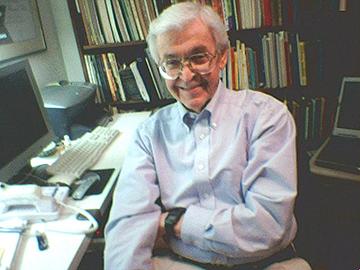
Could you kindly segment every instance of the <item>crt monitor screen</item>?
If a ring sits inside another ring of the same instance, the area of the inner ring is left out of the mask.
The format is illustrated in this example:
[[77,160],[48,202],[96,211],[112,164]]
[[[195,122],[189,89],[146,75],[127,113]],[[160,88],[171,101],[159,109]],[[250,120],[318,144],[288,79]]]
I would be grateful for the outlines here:
[[26,60],[0,67],[0,150],[0,182],[6,182],[14,175],[27,165],[30,159],[38,154],[53,138],[53,134],[49,126],[39,91],[29,64]]

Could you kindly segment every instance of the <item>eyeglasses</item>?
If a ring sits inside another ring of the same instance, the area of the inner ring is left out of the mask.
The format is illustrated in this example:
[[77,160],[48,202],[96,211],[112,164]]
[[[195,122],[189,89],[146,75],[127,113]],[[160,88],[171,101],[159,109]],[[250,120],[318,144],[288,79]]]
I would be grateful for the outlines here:
[[168,80],[173,80],[177,79],[180,75],[186,63],[191,71],[199,74],[203,75],[207,74],[211,72],[215,66],[215,61],[213,61],[216,56],[206,52],[203,53],[198,53],[191,55],[187,57],[180,58],[174,57],[170,57],[161,62],[159,66],[159,70],[162,77]]

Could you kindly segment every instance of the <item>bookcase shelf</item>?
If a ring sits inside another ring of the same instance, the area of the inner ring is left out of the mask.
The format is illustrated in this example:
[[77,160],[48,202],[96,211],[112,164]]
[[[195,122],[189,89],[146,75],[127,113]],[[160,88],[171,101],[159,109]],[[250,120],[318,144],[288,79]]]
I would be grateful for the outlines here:
[[146,42],[141,40],[139,41],[133,41],[121,43],[110,43],[98,45],[85,45],[83,46],[83,50],[84,54],[97,54],[111,52],[121,52],[119,53],[125,52],[130,49],[132,53],[136,50],[138,50],[143,53],[143,52],[146,47]]
[[[207,0],[223,17],[229,28],[229,39],[231,47],[236,47],[239,42],[244,43],[245,57],[249,57],[249,51],[256,56],[257,74],[253,75],[253,79],[260,76],[263,81],[265,69],[262,40],[267,35],[274,35],[276,39],[295,37],[302,43],[306,62],[303,67],[296,62],[285,62],[287,75],[282,77],[293,76],[292,80],[288,80],[280,86],[262,82],[253,85],[253,89],[264,92],[286,102],[294,114],[305,114],[310,115],[317,109],[308,104],[316,104],[319,99],[325,102],[322,106],[336,103],[340,83],[343,76],[360,76],[360,36],[355,29],[360,21],[360,0],[346,0],[346,11],[339,11],[339,4],[345,0],[330,1],[316,0],[295,0],[291,1],[283,0],[254,0],[255,5],[266,2],[271,3],[273,25],[263,14],[261,27],[246,29],[239,23],[241,17],[236,17],[240,9],[237,3],[243,4],[245,0],[230,1],[216,0]],[[153,81],[160,83],[155,80],[157,69],[154,65],[151,71],[144,38],[147,30],[143,27],[165,7],[178,1],[174,0],[149,1],[129,0],[119,1],[120,12],[115,12],[114,1],[102,1],[113,5],[107,7],[108,21],[108,29],[100,17],[91,24],[87,24],[83,17],[81,5],[91,5],[96,14],[92,14],[92,19],[100,14],[98,0],[67,0],[75,35],[86,80],[94,80],[94,76],[103,83],[99,86],[111,88],[111,79],[116,87],[116,76],[112,79],[106,77],[109,72],[105,66],[111,62],[110,54],[119,69],[142,59],[147,62]],[[119,110],[138,110],[149,109],[166,105],[175,101],[168,96],[164,99],[159,93],[160,85],[156,90],[160,97],[154,96],[155,89],[151,89],[149,95],[153,97],[147,102],[139,100],[120,100],[119,95],[109,94],[104,104],[113,106]],[[105,37],[105,31],[119,31],[122,36],[116,42],[104,42],[96,43],[99,39],[89,38],[89,30],[97,25]],[[299,134],[303,134],[304,122],[304,115],[293,115],[299,128]],[[298,83],[299,78],[293,75],[301,69],[305,68],[306,83]],[[298,49],[298,43],[291,42],[286,53],[292,57]],[[313,145],[312,141],[320,141],[328,134],[324,133],[319,139],[310,137],[299,140],[309,142],[305,145]],[[234,87],[234,82],[228,83],[231,75],[223,76],[223,80],[231,89],[243,89],[238,86]],[[103,73],[103,78],[89,72],[89,61],[95,65],[94,70]],[[241,14],[253,14],[258,19],[262,11],[255,9]],[[111,24],[110,10],[112,9],[117,28],[109,28]],[[126,36],[120,26],[119,13],[125,15],[121,18],[125,23]],[[275,51],[275,63],[285,61],[281,58],[280,51]],[[139,3],[154,11],[147,14]],[[326,118],[327,125],[331,125],[331,111]],[[246,58],[244,67],[249,70],[250,60]],[[139,35],[143,31],[142,38],[136,38],[134,31],[138,31]],[[135,14],[132,20],[126,13]],[[279,74],[284,67],[277,67]],[[331,110],[333,105],[322,109]],[[307,124],[315,119],[306,119]],[[224,3],[231,4],[219,8]],[[247,75],[250,81],[250,70]]]
[[137,101],[121,102],[117,102],[112,104],[112,106],[116,106],[119,111],[140,111],[156,109],[157,107],[161,107],[175,102],[177,100],[173,99],[165,99],[163,100],[159,100],[156,104],[152,103],[146,103]]

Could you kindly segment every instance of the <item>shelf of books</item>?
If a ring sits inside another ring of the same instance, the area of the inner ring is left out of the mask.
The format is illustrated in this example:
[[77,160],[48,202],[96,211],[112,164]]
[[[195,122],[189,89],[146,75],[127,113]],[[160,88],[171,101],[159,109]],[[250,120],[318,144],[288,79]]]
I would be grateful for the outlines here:
[[[336,65],[328,59],[336,48],[330,45],[329,31],[322,31],[332,19],[343,20],[338,16],[344,16],[355,0],[333,0],[329,1],[315,0],[310,1],[300,0],[196,0],[209,5],[224,19],[229,35],[229,48],[227,68],[222,72],[222,79],[227,86],[235,91],[248,88],[266,92],[287,103],[297,123],[300,141],[318,141],[326,137],[332,122],[331,115],[336,94],[329,94],[315,89],[334,87],[341,79]],[[163,9],[181,0],[67,0],[80,52],[86,79],[98,85],[97,102],[110,105],[120,110],[139,110],[161,106],[174,102],[159,74],[157,66],[149,55],[145,41],[149,24]]]

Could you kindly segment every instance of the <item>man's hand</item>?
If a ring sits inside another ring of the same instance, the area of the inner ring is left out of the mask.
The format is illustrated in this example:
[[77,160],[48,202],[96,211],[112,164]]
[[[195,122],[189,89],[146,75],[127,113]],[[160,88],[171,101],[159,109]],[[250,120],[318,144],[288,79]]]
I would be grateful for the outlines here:
[[183,220],[183,216],[182,216],[179,221],[175,224],[174,229],[174,231],[176,238],[180,239],[181,233],[181,228]]
[[[157,236],[154,249],[155,248],[168,248],[168,244],[166,240],[165,221],[166,218],[168,214],[168,212],[165,212],[161,214],[158,229]],[[174,227],[175,236],[178,238],[180,238],[182,222],[183,222],[183,217],[181,217]]]
[[165,212],[161,214],[158,229],[157,235],[154,248],[157,249],[169,248],[169,247],[166,241],[165,220],[168,214],[168,212]]

